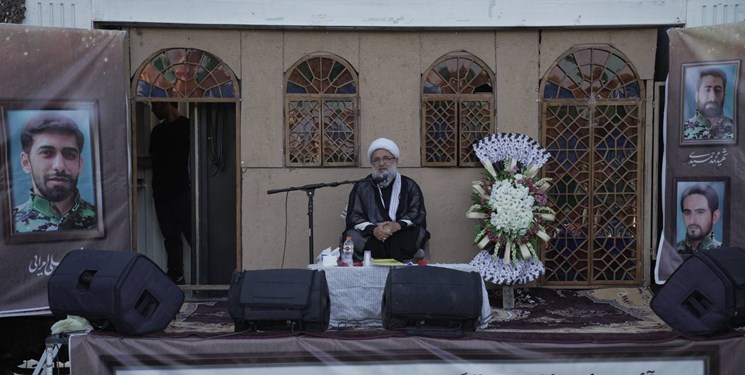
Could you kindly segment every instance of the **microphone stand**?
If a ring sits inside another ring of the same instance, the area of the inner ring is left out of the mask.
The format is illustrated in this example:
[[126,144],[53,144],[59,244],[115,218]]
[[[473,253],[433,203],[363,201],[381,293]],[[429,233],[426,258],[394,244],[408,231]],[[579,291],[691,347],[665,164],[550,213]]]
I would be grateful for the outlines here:
[[369,181],[374,182],[370,177],[357,180],[348,180],[336,182],[310,184],[297,187],[291,187],[280,189],[267,190],[267,194],[271,194],[301,190],[305,191],[308,198],[308,221],[309,251],[309,264],[314,264],[314,247],[313,242],[314,238],[313,229],[313,199],[316,189],[326,187],[334,187],[345,184],[357,183],[358,182]]

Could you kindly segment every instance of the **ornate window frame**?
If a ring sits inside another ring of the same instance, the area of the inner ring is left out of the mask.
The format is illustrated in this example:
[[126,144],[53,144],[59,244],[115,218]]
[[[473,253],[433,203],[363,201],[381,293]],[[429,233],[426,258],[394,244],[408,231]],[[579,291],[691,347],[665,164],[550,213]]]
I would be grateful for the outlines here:
[[336,55],[328,53],[311,54],[296,62],[285,74],[285,164],[289,167],[342,167],[358,165],[358,150],[359,128],[358,124],[359,82],[358,74],[348,62]]
[[152,55],[138,70],[135,74],[136,87],[134,95],[138,98],[189,98],[212,99],[235,99],[240,97],[239,84],[232,70],[213,54],[202,50],[190,48],[171,48],[160,50]]
[[543,249],[542,258],[548,270],[542,281],[550,285],[584,285],[639,284],[643,283],[642,250],[643,242],[644,114],[644,85],[629,59],[610,45],[575,46],[563,54],[548,70],[541,83],[542,103],[542,143],[553,156],[544,166],[544,176],[552,178],[553,184],[549,194],[555,206],[557,233]]
[[433,167],[480,166],[480,162],[473,152],[472,145],[481,139],[496,131],[495,90],[495,74],[482,60],[467,52],[460,51],[446,54],[435,61],[422,75],[421,86],[422,103],[421,108],[422,119],[421,138],[422,146],[421,150],[422,166]]

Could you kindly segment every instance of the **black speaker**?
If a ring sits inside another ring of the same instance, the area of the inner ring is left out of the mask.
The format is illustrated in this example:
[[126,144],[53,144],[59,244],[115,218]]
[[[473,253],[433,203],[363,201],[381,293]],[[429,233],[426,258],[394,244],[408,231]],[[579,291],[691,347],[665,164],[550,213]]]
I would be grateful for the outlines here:
[[48,280],[48,296],[50,309],[54,315],[78,315],[95,322],[100,322],[119,332],[130,335],[141,335],[165,329],[179,311],[184,299],[184,293],[157,265],[144,255],[125,251],[75,250],[68,253],[62,260]]
[[234,320],[236,332],[247,330],[292,330],[323,331],[328,327],[330,316],[330,302],[329,291],[325,273],[321,270],[295,269],[268,269],[237,272],[234,273],[228,293],[230,315]]
[[460,336],[466,331],[475,331],[480,317],[483,297],[481,276],[476,272],[468,272],[436,266],[412,266],[391,269],[387,277],[381,306],[383,325],[385,329],[405,331],[410,334],[444,336]]
[[701,251],[689,257],[675,270],[653,298],[650,305],[653,311],[672,328],[686,334],[697,335],[708,335],[729,330],[745,324],[745,248],[729,247]]

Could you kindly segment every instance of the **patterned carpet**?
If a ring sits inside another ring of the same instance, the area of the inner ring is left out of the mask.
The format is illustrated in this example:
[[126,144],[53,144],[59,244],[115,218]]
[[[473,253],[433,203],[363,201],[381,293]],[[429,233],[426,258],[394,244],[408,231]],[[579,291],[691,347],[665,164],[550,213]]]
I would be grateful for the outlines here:
[[495,332],[523,332],[588,333],[627,333],[669,332],[672,330],[648,307],[653,294],[646,288],[610,288],[586,290],[553,289],[541,288],[515,289],[515,309],[501,309],[501,289],[490,290],[490,303],[492,307],[492,321],[486,331]]
[[[543,288],[515,288],[515,309],[502,309],[501,288],[489,291],[492,319],[489,327],[476,333],[511,340],[561,340],[563,335],[565,340],[598,340],[602,341],[627,340],[631,337],[641,340],[668,339],[676,334],[648,307],[653,294],[646,288],[612,288],[588,290],[551,289]],[[165,334],[187,335],[191,334],[204,335],[230,334],[234,332],[234,325],[228,313],[228,301],[215,302],[185,302],[180,312],[166,330]],[[364,329],[369,334],[381,334],[382,329]],[[335,330],[328,330],[328,334],[334,334]],[[359,328],[356,334],[363,334]]]
[[166,329],[164,333],[180,333],[213,334],[230,333],[234,332],[234,324],[228,312],[228,302],[185,302],[182,306],[180,311],[174,319]]

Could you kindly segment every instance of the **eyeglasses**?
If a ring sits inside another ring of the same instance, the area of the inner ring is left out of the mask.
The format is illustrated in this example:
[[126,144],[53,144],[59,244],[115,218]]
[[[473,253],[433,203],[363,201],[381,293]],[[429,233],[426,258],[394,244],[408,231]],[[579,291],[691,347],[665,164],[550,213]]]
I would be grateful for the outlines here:
[[395,158],[389,157],[386,156],[386,157],[372,159],[372,163],[375,164],[387,164],[393,160],[395,160]]

